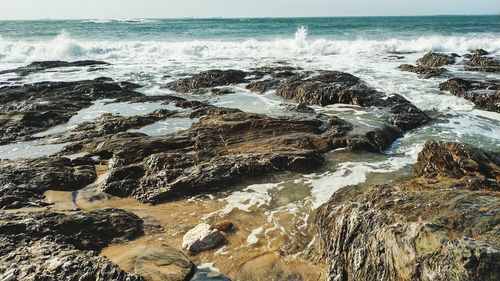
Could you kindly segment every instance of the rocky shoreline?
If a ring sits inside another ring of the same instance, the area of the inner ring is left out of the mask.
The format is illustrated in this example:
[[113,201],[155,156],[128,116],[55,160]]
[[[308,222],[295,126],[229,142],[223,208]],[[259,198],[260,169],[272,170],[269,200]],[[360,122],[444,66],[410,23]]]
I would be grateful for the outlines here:
[[[0,237],[1,245],[0,280],[205,280],[207,274],[219,280],[265,280],[222,268],[223,275],[212,269],[203,271],[197,259],[231,246],[242,226],[227,220],[213,220],[173,229],[175,239],[164,241],[165,224],[158,224],[147,212],[116,208],[101,208],[90,210],[76,204],[76,197],[84,190],[98,194],[89,200],[99,201],[102,196],[136,200],[145,206],[157,206],[187,202],[193,198],[226,192],[251,179],[261,179],[284,173],[308,173],[320,171],[334,151],[381,155],[399,139],[433,122],[430,114],[420,109],[398,93],[382,93],[352,74],[329,70],[307,71],[286,65],[242,70],[209,70],[166,83],[165,88],[176,93],[164,95],[146,95],[140,91],[141,85],[104,78],[67,82],[44,82],[0,87],[0,144],[7,145],[19,142],[44,141],[59,145],[61,149],[54,154],[26,159],[0,159]],[[335,192],[330,200],[313,213],[306,226],[312,235],[286,249],[280,245],[273,269],[277,280],[458,280],[498,280],[500,241],[499,229],[500,155],[497,151],[486,151],[467,144],[429,140],[425,144],[410,175],[402,176],[387,184],[346,186]],[[500,112],[500,83],[493,80],[481,81],[450,76],[445,67],[461,62],[466,71],[499,72],[499,62],[482,49],[465,55],[430,53],[418,60],[416,66],[402,65],[400,70],[414,72],[425,78],[444,76],[449,78],[438,89],[473,102],[479,109]],[[270,116],[215,105],[195,97],[229,95],[236,84],[259,96],[270,91],[292,104],[285,116]],[[160,108],[144,114],[126,116],[108,113],[72,126],[64,127],[82,111],[100,102],[104,104],[125,103],[154,104]],[[48,61],[0,72],[24,76],[56,68],[75,67],[108,67],[107,62],[91,61],[64,62]],[[339,104],[354,106],[374,115],[374,123],[370,124],[317,112],[317,109]],[[185,129],[158,135],[145,133],[144,128],[159,122],[182,119],[190,125]],[[118,259],[120,266],[102,254],[115,245],[130,245],[137,252]],[[63,192],[75,204],[74,208],[54,210],[54,203],[48,200],[47,192]],[[253,235],[264,233],[264,229],[254,228],[245,243],[254,245]],[[286,263],[288,257],[298,260],[300,266]],[[197,213],[197,219],[207,214]]]

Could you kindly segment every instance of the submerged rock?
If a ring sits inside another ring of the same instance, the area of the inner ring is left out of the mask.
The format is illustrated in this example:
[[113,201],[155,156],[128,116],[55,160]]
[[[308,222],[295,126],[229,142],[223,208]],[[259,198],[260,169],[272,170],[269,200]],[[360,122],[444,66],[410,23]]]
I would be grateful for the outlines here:
[[98,66],[109,65],[109,63],[103,61],[88,60],[84,60],[80,61],[69,62],[63,61],[36,61],[26,66],[21,67],[14,69],[0,71],[0,75],[10,73],[15,73],[21,76],[25,76],[30,74],[47,70],[55,68],[72,67]]
[[480,81],[457,78],[453,78],[439,85],[439,89],[443,91],[447,91],[456,96],[464,98],[474,103],[478,108],[491,111],[500,112],[500,83],[497,81]]
[[95,181],[96,177],[96,173],[93,164],[83,162],[79,159],[71,160],[67,158],[55,157],[49,157],[30,160],[0,160],[0,209],[20,208],[26,206],[43,206],[47,204],[43,200],[43,193],[48,190],[74,191],[82,188]]
[[[498,186],[500,166],[497,155],[466,145],[442,142],[428,142],[420,154],[416,167],[416,178],[399,181],[391,185],[359,186],[350,186],[343,188],[334,194],[329,201],[318,210],[315,220],[323,256],[327,260],[329,280],[498,280],[500,269],[500,231],[496,226],[500,213],[498,206],[500,199],[499,193],[490,191],[491,186]],[[469,175],[492,183],[471,186],[464,177]],[[443,174],[436,178],[436,172]]]
[[248,82],[245,78],[248,74],[243,71],[237,70],[209,70],[192,76],[192,77],[180,79],[174,82],[168,83],[166,86],[168,89],[182,93],[188,93],[194,90],[223,86]]
[[0,214],[0,240],[3,246],[0,250],[0,279],[6,280],[144,280],[143,278],[135,275],[128,274],[104,257],[98,256],[96,252],[111,243],[128,241],[143,234],[143,224],[141,219],[130,213],[116,209],[105,209],[89,212],[75,212],[67,214],[48,212]]
[[224,237],[220,231],[207,224],[201,223],[194,228],[190,230],[184,235],[182,244],[182,248],[183,248],[191,252],[200,252],[211,249],[215,248],[224,242]]

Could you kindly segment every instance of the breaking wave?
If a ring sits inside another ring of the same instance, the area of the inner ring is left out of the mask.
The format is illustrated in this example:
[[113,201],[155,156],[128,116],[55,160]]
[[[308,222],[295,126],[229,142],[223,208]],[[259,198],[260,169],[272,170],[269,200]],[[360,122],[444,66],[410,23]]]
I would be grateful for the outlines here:
[[144,62],[155,62],[159,60],[180,59],[253,59],[273,57],[280,59],[314,56],[326,56],[348,54],[380,54],[392,52],[417,52],[434,51],[463,53],[476,48],[482,48],[492,52],[500,52],[500,38],[493,35],[469,36],[428,36],[410,39],[369,40],[361,38],[354,40],[311,39],[307,37],[307,28],[301,27],[294,36],[288,39],[262,40],[251,39],[238,41],[202,41],[198,40],[186,41],[88,41],[71,37],[67,32],[63,32],[51,40],[39,41],[0,39],[0,62],[13,63],[24,63],[39,60],[50,60],[54,59],[67,60],[88,59],[117,60]]

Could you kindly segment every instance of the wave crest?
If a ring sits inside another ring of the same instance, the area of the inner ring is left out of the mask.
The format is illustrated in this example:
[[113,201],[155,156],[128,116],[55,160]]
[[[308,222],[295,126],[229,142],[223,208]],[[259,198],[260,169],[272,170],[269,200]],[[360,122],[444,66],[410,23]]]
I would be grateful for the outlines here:
[[500,51],[500,38],[494,35],[488,36],[484,34],[480,36],[431,36],[409,39],[368,40],[360,38],[352,40],[309,39],[307,27],[300,27],[294,37],[289,39],[261,40],[250,39],[243,41],[200,41],[196,40],[179,42],[157,41],[89,41],[72,39],[67,32],[63,32],[52,40],[48,41],[14,41],[0,38],[0,62],[17,63],[24,63],[39,60],[73,60],[84,59],[119,60],[134,61],[144,63],[175,59],[254,59],[274,57],[280,59],[314,56],[328,56],[336,54],[381,54],[391,52],[421,52],[432,51],[464,53],[473,49],[482,48],[494,53]]

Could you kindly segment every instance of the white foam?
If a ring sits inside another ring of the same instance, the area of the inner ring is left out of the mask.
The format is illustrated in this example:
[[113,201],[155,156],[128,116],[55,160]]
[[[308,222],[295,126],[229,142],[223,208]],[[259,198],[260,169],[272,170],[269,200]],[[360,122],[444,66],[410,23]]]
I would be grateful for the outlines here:
[[250,245],[256,244],[259,240],[260,239],[256,236],[259,235],[264,231],[264,228],[262,227],[260,227],[253,230],[252,231],[248,236],[247,239],[247,243]]
[[204,40],[176,41],[104,41],[76,40],[71,38],[67,32],[63,32],[52,40],[46,41],[9,40],[0,38],[0,62],[26,63],[36,60],[62,59],[67,60],[88,59],[115,60],[153,63],[166,62],[170,60],[215,59],[233,59],[237,60],[265,58],[284,59],[317,56],[328,56],[339,54],[359,55],[361,53],[370,54],[392,52],[418,52],[435,51],[464,53],[474,48],[483,48],[493,52],[500,52],[500,38],[493,35],[443,36],[429,36],[407,39],[399,39],[373,40],[360,38],[353,40],[307,39],[307,31],[306,27],[301,27],[293,38],[287,39],[261,40],[250,39],[241,41],[212,41]]
[[[383,161],[373,162],[345,162],[338,164],[335,171],[331,172],[327,172],[319,175],[315,174],[307,176],[305,182],[312,186],[311,193],[314,202],[312,208],[315,209],[328,201],[333,194],[343,187],[362,183],[367,180],[367,175],[371,173],[387,173],[396,171],[408,165],[416,162],[417,156],[423,147],[423,144],[416,144],[406,151],[403,156],[395,156]],[[394,152],[397,153],[400,148],[396,148]]]
[[271,194],[270,196],[269,191],[273,189],[279,188],[280,183],[269,183],[267,184],[259,184],[251,185],[241,191],[236,191],[232,193],[228,196],[221,200],[229,202],[225,208],[221,210],[221,213],[226,214],[230,213],[233,209],[238,209],[249,213],[253,207],[257,208],[269,204],[272,199]]

